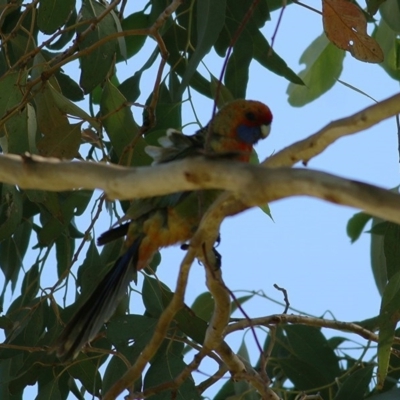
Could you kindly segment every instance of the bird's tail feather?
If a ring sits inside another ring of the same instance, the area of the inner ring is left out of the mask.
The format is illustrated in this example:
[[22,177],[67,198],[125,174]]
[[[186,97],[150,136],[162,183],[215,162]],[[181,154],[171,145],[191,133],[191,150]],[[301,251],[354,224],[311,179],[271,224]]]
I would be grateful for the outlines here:
[[139,237],[133,243],[127,251],[116,261],[114,265],[97,286],[95,290],[80,308],[69,322],[58,339],[56,345],[56,351],[57,355],[60,359],[65,360],[76,357],[83,346],[94,338],[100,330],[104,323],[109,320],[114,313],[121,299],[126,292],[129,283],[133,278],[138,259],[140,245],[143,237]]

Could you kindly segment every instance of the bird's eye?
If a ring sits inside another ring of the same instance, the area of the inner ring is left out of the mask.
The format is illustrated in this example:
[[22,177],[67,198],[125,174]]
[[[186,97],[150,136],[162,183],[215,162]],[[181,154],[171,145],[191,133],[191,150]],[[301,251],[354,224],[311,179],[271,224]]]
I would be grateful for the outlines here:
[[245,115],[248,120],[251,121],[255,121],[256,119],[256,118],[255,114],[251,112],[247,112]]

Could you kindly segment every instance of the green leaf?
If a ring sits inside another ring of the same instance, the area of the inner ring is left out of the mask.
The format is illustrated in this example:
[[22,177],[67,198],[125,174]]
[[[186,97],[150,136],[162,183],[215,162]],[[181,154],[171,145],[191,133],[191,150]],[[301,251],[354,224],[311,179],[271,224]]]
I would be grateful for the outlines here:
[[[371,265],[373,276],[379,292],[381,296],[385,288],[388,280],[388,276],[386,264],[386,259],[384,249],[384,235],[371,233],[371,243],[370,247],[371,251]],[[374,217],[372,220],[372,227],[371,231],[373,231],[375,226],[386,224],[386,222],[379,218]]]
[[[142,11],[131,14],[122,20],[121,25],[123,31],[127,31],[137,29],[143,29],[149,27],[149,16]],[[137,54],[143,46],[147,38],[147,35],[129,35],[124,37],[125,41],[126,49],[126,59],[130,58]],[[122,52],[118,50],[116,58],[117,62],[125,61],[125,57],[120,53]]]
[[54,157],[67,159],[71,159],[77,157],[81,139],[81,130],[82,122],[75,124],[67,124],[57,127],[53,126],[52,133],[45,135],[46,136],[37,142],[37,147],[41,155],[47,157]]
[[[28,109],[25,108],[8,119],[0,129],[0,142],[3,152],[7,153],[22,154],[27,151],[29,151],[28,132]],[[4,117],[9,111],[11,109],[22,101],[24,93],[22,89],[26,82],[26,73],[14,72],[9,72],[0,79],[0,119]]]
[[228,62],[225,77],[225,85],[233,95],[235,99],[244,98],[246,97],[246,92],[249,75],[249,69],[253,54],[253,48],[249,44],[251,37],[246,30],[237,41]]
[[9,282],[11,282],[11,291],[14,292],[18,278],[19,272],[22,265],[22,261],[19,252],[18,248],[13,238],[7,238],[0,243],[0,268],[3,273],[5,277],[5,281],[3,289],[3,294],[5,289]]
[[60,27],[65,24],[69,17],[71,12],[75,7],[75,0],[41,0],[39,3],[37,24],[39,29],[46,34],[51,34],[55,32]]
[[[91,92],[96,86],[104,81],[109,73],[113,62],[114,55],[116,52],[116,45],[117,41],[115,39],[108,40],[100,46],[92,50],[88,54],[81,56],[79,60],[81,69],[80,85],[83,89],[85,93]],[[110,35],[117,33],[117,29],[113,17],[109,14],[95,25],[94,29],[88,34],[84,38],[80,43],[80,50],[87,49],[96,43],[106,38]],[[77,29],[78,33],[82,34],[92,23],[94,18],[96,18],[105,11],[106,6],[94,0],[86,0],[82,5],[80,12],[80,18],[79,22],[87,21],[87,24],[80,25]]]
[[23,387],[18,394],[11,394],[8,387],[9,383],[15,375],[19,370],[22,364],[23,354],[19,353],[19,354],[11,358],[5,359],[0,361],[0,374],[1,378],[0,385],[0,398],[3,400],[23,400]]
[[[121,378],[128,370],[128,366],[121,358],[117,356],[113,356],[108,364],[104,373],[103,379],[103,383],[102,392],[105,393],[111,388],[113,384]],[[132,362],[132,358],[129,358],[129,361]]]
[[[296,390],[310,390],[318,388],[334,382],[334,380],[327,380],[323,370],[319,370],[316,366],[305,361],[294,358],[283,358],[278,360],[280,368],[282,369],[283,373],[295,386]],[[333,395],[325,389],[319,393],[322,398],[328,398]]]
[[302,79],[302,77],[295,74],[293,70],[288,67],[286,63],[270,46],[268,42],[265,38],[260,31],[251,31],[251,35],[253,43],[253,55],[254,59],[258,62],[264,67],[276,74],[285,78],[294,84],[299,85],[303,85],[305,84]]
[[53,50],[60,50],[65,47],[75,34],[75,29],[66,29],[69,28],[73,25],[75,25],[77,18],[77,13],[75,7],[74,7],[65,25],[65,31],[58,37],[57,41],[51,44],[47,45],[47,48]]
[[127,101],[131,102],[135,102],[140,95],[141,91],[140,90],[140,86],[139,86],[142,73],[135,73],[134,75],[128,78],[124,81],[118,86],[118,89],[121,93],[126,99]]
[[382,18],[390,28],[393,32],[400,33],[400,2],[397,0],[387,0],[383,1],[380,7],[380,13]]
[[372,217],[370,215],[363,212],[361,212],[354,214],[349,220],[346,228],[347,234],[351,239],[351,243],[354,243],[360,236],[365,227],[365,226]]
[[[179,353],[173,351],[173,346],[167,346],[165,352],[161,353],[159,352],[151,364],[144,377],[143,388],[145,390],[162,383],[171,381],[188,366],[183,360],[183,356]],[[172,398],[181,400],[185,400],[189,399],[194,400],[201,400],[202,396],[197,391],[192,377],[190,374],[179,387],[179,390],[166,390],[152,397],[155,399],[168,399]]]
[[296,85],[292,83],[288,85],[287,93],[289,96],[289,103],[293,106],[300,107],[316,99],[331,88],[339,77],[342,71],[345,52],[339,49],[335,46],[326,38],[325,34],[322,34],[312,42],[302,55],[299,62],[306,64],[306,68],[298,74],[304,82],[305,86]]
[[371,382],[374,366],[369,366],[364,368],[359,369],[353,373],[340,385],[339,390],[333,400],[363,400],[368,392],[368,388]]
[[101,263],[101,259],[96,246],[93,240],[91,242],[84,261],[78,270],[77,286],[81,287],[81,294],[90,293],[97,284],[99,280],[99,274],[105,270],[105,266]]
[[91,361],[87,356],[82,353],[80,353],[77,360],[69,365],[68,370],[69,374],[74,378],[79,380],[88,392],[94,396],[100,396],[100,390],[102,386],[102,382],[101,377],[96,364]]
[[241,297],[236,298],[236,301],[232,300],[231,305],[231,316],[238,308],[237,302],[238,303],[241,305],[242,305],[246,302],[254,297],[254,294],[250,295],[246,295]]
[[21,221],[23,209],[22,208],[23,203],[23,199],[20,191],[14,186],[6,184],[3,184],[1,194],[0,217],[0,241],[10,237],[16,230]]
[[[182,77],[186,72],[187,61],[182,56],[186,50],[186,43],[185,39],[187,36],[187,31],[175,23],[173,23],[163,36],[164,41],[169,52],[169,56],[167,62],[176,73]],[[212,98],[212,97],[208,80],[204,78],[201,74],[195,71],[190,80],[189,85],[194,89],[205,96]],[[173,100],[177,101],[180,97]]]
[[393,340],[397,323],[400,319],[400,272],[397,272],[389,281],[383,293],[379,318],[379,323],[380,329],[378,347],[378,361],[377,384],[377,388],[380,389],[383,387],[388,371],[389,362]]
[[197,69],[199,64],[210,50],[217,39],[225,21],[226,0],[221,0],[217,1],[213,0],[204,0],[196,2],[197,34],[197,41],[195,50],[191,56],[185,70],[178,93],[178,97],[180,98],[187,87]]
[[65,234],[61,234],[56,240],[56,249],[57,269],[57,273],[58,279],[71,267],[72,259],[74,253],[75,245],[75,240],[70,238]]
[[[139,137],[134,148],[132,154],[124,151],[128,145],[132,143],[135,137],[137,137],[139,129],[133,118],[132,112],[126,104],[126,99],[114,85],[108,80],[104,86],[100,105],[101,115],[106,116],[102,121],[109,137],[114,150],[116,154],[120,159],[119,163],[122,164],[128,163],[130,165],[148,165],[150,162],[150,157],[143,151],[146,144],[143,138]],[[125,159],[121,159],[122,155]]]
[[164,310],[168,304],[172,297],[172,293],[166,285],[159,281],[146,275],[144,277],[142,292],[142,299],[147,313],[153,317],[158,318]]
[[101,126],[96,118],[92,118],[88,113],[79,107],[54,88],[54,87],[50,86],[49,89],[51,93],[54,102],[57,107],[62,113],[77,117],[91,124],[95,128],[100,130]]
[[387,225],[384,237],[384,252],[386,261],[386,265],[387,277],[390,280],[393,275],[400,271],[400,226],[392,222],[388,222]]
[[[239,399],[248,400],[259,400],[259,396],[253,387],[245,380],[240,380],[234,383],[235,398]],[[243,337],[243,339],[237,354],[239,355],[241,359],[250,364],[250,359],[247,348],[246,344]]]
[[[160,85],[159,100],[155,112],[157,116],[157,124],[154,130],[158,130],[172,128],[178,129],[182,126],[181,107],[181,100],[173,98],[170,91],[164,83]],[[145,122],[147,118],[147,112],[145,109],[143,118]],[[148,135],[147,139],[151,139],[151,131]],[[150,102],[151,96],[146,103],[147,104]]]
[[205,321],[210,321],[214,308],[214,301],[210,293],[208,292],[204,292],[197,297],[191,307],[191,308],[198,317],[203,319]]
[[35,263],[26,273],[22,283],[21,292],[24,298],[24,303],[27,299],[29,301],[33,299],[37,295],[39,288],[40,279],[39,268],[39,264]]
[[320,375],[324,377],[326,383],[333,381],[340,375],[340,370],[337,357],[334,352],[330,347],[326,339],[318,328],[301,325],[289,325],[284,327],[285,332],[286,332],[289,344],[296,358],[308,364],[314,368],[320,371]]
[[61,395],[58,385],[58,379],[54,379],[42,387],[41,387],[35,400],[49,400],[47,399],[56,400],[63,400],[63,398]]
[[63,233],[68,229],[71,221],[74,216],[79,216],[85,211],[93,193],[94,192],[83,190],[78,191],[66,192],[57,195],[61,201],[61,206],[60,213],[51,218],[46,218],[46,214],[41,214],[41,216],[43,227],[39,232],[38,236],[39,242],[41,246],[47,246],[51,244]]
[[366,0],[368,13],[371,15],[375,15],[375,14],[378,10],[381,4],[387,1],[388,0]]
[[71,100],[76,102],[84,99],[83,91],[82,90],[76,82],[67,75],[64,73],[59,71],[55,75],[58,82],[60,86],[62,93],[62,95]]
[[[234,100],[234,96],[233,95],[225,85],[220,82],[217,78],[210,74],[211,80],[210,86],[211,90],[212,98],[217,100],[217,106],[219,109],[221,108],[226,104]],[[217,90],[218,92],[218,98],[217,95]]]
[[107,337],[118,350],[122,351],[123,347],[127,345],[129,341],[134,340],[136,345],[140,345],[140,349],[143,349],[155,332],[156,325],[158,320],[147,316],[139,315],[125,315],[123,316],[114,317],[107,323]]
[[400,81],[400,62],[398,54],[400,53],[400,42],[397,33],[392,30],[388,25],[383,18],[382,18],[371,36],[376,39],[381,48],[384,53],[384,61],[379,64],[389,75],[389,76],[398,81]]

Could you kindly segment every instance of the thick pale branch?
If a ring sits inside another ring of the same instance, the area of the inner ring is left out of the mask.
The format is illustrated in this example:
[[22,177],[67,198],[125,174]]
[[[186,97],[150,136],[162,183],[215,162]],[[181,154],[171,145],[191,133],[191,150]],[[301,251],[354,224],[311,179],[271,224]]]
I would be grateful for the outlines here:
[[270,169],[257,166],[225,161],[208,160],[200,158],[183,160],[153,167],[131,168],[85,162],[64,162],[53,159],[31,158],[23,158],[16,156],[0,156],[0,182],[16,184],[23,188],[62,191],[78,188],[90,189],[99,188],[105,191],[109,198],[128,199],[168,194],[178,191],[219,188],[233,192],[241,202],[238,208],[228,211],[227,215],[249,206],[259,205],[290,196],[305,195],[320,198],[330,202],[359,208],[373,215],[400,224],[400,196],[389,191],[367,184],[334,176],[326,173],[311,170],[283,168]]

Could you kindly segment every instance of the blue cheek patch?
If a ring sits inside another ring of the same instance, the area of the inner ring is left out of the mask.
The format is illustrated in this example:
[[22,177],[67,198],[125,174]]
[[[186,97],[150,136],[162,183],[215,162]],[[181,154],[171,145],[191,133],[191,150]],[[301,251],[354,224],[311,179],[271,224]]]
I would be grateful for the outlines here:
[[251,127],[244,125],[240,125],[237,129],[237,133],[239,138],[244,142],[248,144],[253,144],[257,142],[261,137],[261,131],[260,127]]

